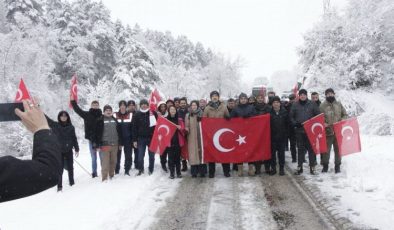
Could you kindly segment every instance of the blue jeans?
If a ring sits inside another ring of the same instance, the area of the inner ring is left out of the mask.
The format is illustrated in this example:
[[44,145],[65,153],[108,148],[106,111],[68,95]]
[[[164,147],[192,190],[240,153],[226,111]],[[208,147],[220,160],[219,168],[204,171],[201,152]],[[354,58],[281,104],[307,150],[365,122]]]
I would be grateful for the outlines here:
[[[97,151],[94,150],[92,141],[89,141],[89,148],[91,156],[92,162],[92,173],[97,174]],[[101,156],[100,158],[100,163],[101,161]]]
[[[149,146],[151,139],[152,138],[146,138],[140,137],[142,138],[138,138],[137,142],[138,156],[138,162],[137,160],[138,169],[141,171],[145,170],[144,169],[144,160],[146,148],[147,147]],[[153,172],[154,169],[155,155],[154,153],[148,150],[149,156],[149,171],[152,172]]]

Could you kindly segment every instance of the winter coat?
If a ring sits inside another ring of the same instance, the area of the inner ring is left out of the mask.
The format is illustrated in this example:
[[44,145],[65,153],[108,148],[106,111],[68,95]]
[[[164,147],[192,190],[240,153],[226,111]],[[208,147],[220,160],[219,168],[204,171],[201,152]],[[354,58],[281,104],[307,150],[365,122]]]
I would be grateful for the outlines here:
[[256,113],[254,106],[249,104],[241,104],[239,105],[233,109],[230,115],[230,117],[241,117],[246,118],[251,117],[257,114]]
[[40,192],[57,185],[60,174],[62,170],[61,163],[61,157],[60,148],[55,134],[50,130],[39,130],[34,135],[32,160],[21,160],[11,156],[0,157],[0,202],[12,200],[32,195]]
[[265,114],[270,113],[271,108],[272,107],[265,103],[256,103],[255,105],[256,115],[261,115]]
[[230,115],[225,104],[219,101],[219,105],[216,109],[212,101],[210,102],[209,102],[203,113],[203,117],[216,118],[221,118],[230,117]]
[[48,123],[50,127],[56,135],[58,139],[59,145],[60,143],[60,149],[61,153],[66,153],[71,152],[74,147],[75,152],[79,152],[79,147],[76,135],[74,126],[70,123],[66,123],[64,124],[60,122],[56,122],[46,116]]
[[75,112],[84,120],[85,138],[91,141],[93,141],[95,137],[94,136],[96,132],[95,130],[96,128],[97,123],[96,123],[98,118],[102,116],[102,111],[99,109],[91,109],[88,111],[84,111],[80,108],[76,102],[77,101],[71,101],[72,106]]
[[181,119],[185,120],[186,115],[188,112],[188,108],[183,109],[181,108],[178,109],[178,114],[179,118],[183,118]]
[[[132,138],[133,142],[137,142],[138,138],[147,138],[151,139],[152,138],[155,126],[150,127],[149,116],[150,118],[150,113],[149,111],[145,112],[138,111],[134,114],[132,128],[132,134],[133,132]],[[153,114],[156,118],[157,120],[157,116],[158,116],[156,112],[152,112]]]
[[189,161],[190,165],[198,165],[202,163],[202,150],[201,135],[199,125],[199,120],[201,119],[197,118],[202,116],[202,111],[199,113],[191,115],[189,112],[186,116],[185,123],[186,130],[188,134],[187,136],[187,140],[189,157]]
[[176,131],[173,136],[171,140],[171,144],[170,147],[174,147],[174,146],[178,147],[182,147],[184,146],[186,142],[185,133],[185,125],[183,119],[179,117],[172,118],[169,116],[166,118],[171,122],[177,125],[181,125],[181,129],[176,129]]
[[281,107],[278,113],[272,108],[270,112],[270,116],[271,136],[271,141],[275,143],[281,143],[285,142],[288,137],[289,121],[288,113],[285,109]]
[[[104,115],[101,116],[101,117],[97,119],[97,126],[95,134],[95,138],[93,142],[93,146],[96,147],[101,147],[105,145],[107,143],[103,143],[104,125]],[[123,140],[122,135],[121,126],[114,117],[110,117],[116,124],[116,134],[118,135],[117,140],[119,146],[121,146],[123,145],[122,138]]]
[[330,136],[334,135],[333,127],[332,125],[337,122],[347,118],[348,117],[345,109],[342,104],[338,101],[334,100],[333,103],[329,103],[328,101],[324,101],[320,106],[320,112],[325,114],[324,115],[325,119],[325,123],[329,125],[326,129],[326,136]]
[[290,112],[290,119],[293,126],[296,130],[298,132],[304,132],[304,130],[302,126],[302,122],[303,123],[311,118],[320,114],[320,110],[319,109],[315,103],[307,99],[304,104],[300,103],[300,101],[295,102],[292,106]]
[[131,143],[132,135],[132,122],[133,114],[129,112],[127,112],[124,114],[123,114],[119,111],[115,113],[114,112],[114,117],[117,121],[120,126],[122,135],[122,141],[124,144],[129,143]]

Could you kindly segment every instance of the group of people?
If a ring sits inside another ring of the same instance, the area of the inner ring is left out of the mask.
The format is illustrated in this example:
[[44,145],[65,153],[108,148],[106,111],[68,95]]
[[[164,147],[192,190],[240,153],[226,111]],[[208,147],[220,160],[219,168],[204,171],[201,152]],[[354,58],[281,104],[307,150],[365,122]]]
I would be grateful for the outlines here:
[[[156,122],[158,116],[164,117],[176,125],[177,129],[171,139],[171,143],[160,157],[160,161],[163,171],[170,172],[170,179],[182,177],[181,171],[187,171],[189,164],[192,177],[205,177],[207,173],[210,179],[215,176],[215,162],[203,163],[201,136],[199,124],[204,117],[229,119],[237,117],[245,118],[265,114],[270,114],[271,126],[271,147],[272,157],[269,161],[247,162],[248,166],[247,175],[252,176],[261,174],[263,164],[266,174],[275,175],[279,163],[279,175],[284,175],[285,151],[290,150],[293,163],[298,163],[297,174],[302,174],[307,153],[310,173],[315,175],[317,160],[303,127],[304,122],[319,114],[324,112],[328,149],[328,153],[321,154],[320,162],[323,167],[322,172],[328,172],[330,153],[333,145],[335,154],[335,172],[339,174],[341,161],[336,140],[334,136],[332,125],[337,122],[347,117],[346,111],[340,102],[335,99],[335,91],[330,88],[325,91],[325,101],[321,103],[317,92],[313,92],[308,100],[308,92],[302,88],[297,95],[291,94],[287,100],[282,100],[272,92],[268,92],[268,102],[264,94],[248,97],[245,93],[241,93],[237,99],[230,98],[225,102],[220,99],[219,91],[211,91],[209,104],[205,99],[188,101],[186,97],[170,99],[158,103],[156,111],[150,109],[149,102],[145,99],[140,100],[138,109],[135,101],[131,100],[127,101],[123,100],[119,102],[119,110],[115,113],[110,105],[105,105],[102,112],[97,101],[91,101],[91,108],[87,111],[82,110],[72,96],[70,98],[73,109],[84,121],[85,131],[85,137],[89,142],[89,146],[92,162],[92,178],[97,177],[97,154],[100,158],[102,182],[111,179],[120,172],[122,151],[124,156],[124,175],[129,175],[133,166],[138,171],[137,176],[141,175],[145,172],[144,167],[145,152],[148,148],[149,161],[148,172],[150,176],[154,171],[155,153],[149,150],[149,145],[152,139]],[[49,125],[60,138],[62,157],[62,164],[68,171],[70,185],[74,185],[73,172],[73,148],[77,156],[79,149],[74,128],[67,112],[60,111],[57,123],[48,118]],[[223,172],[225,177],[230,177],[231,170],[237,171],[237,176],[243,176],[244,172],[243,163],[235,162],[231,168],[231,164],[222,164]],[[62,190],[62,182],[60,178],[58,188]]]

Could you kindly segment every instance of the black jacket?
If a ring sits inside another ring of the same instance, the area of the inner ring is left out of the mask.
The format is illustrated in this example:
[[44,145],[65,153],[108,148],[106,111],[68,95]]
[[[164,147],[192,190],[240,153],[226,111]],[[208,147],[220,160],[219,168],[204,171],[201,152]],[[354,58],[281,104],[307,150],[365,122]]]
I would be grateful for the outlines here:
[[[149,111],[144,113],[140,111],[138,111],[134,114],[133,121],[133,125],[132,134],[133,132],[132,138],[133,142],[137,142],[138,138],[151,138],[153,135],[154,130],[155,126],[150,127],[149,119],[150,115]],[[157,120],[157,113],[153,112],[154,115]]]
[[40,130],[34,134],[33,151],[32,160],[20,160],[11,156],[0,157],[0,202],[7,201],[24,197],[35,194],[54,186],[57,185],[59,176],[62,169],[61,166],[61,157],[60,148],[55,134],[50,130]]
[[271,107],[271,106],[265,103],[256,103],[255,105],[256,115],[261,115],[265,114],[270,113]]
[[122,141],[124,144],[131,143],[132,133],[132,129],[133,113],[127,112],[124,114],[122,114],[119,110],[118,112],[114,114],[114,116],[119,124],[121,128],[122,136]]
[[288,114],[286,110],[285,110],[282,106],[277,114],[273,108],[272,108],[270,112],[271,132],[271,141],[274,142],[279,142],[277,143],[284,142],[288,138],[289,120]]
[[48,123],[50,127],[56,135],[58,139],[58,141],[60,145],[60,149],[61,153],[66,153],[70,152],[74,147],[74,151],[79,152],[79,147],[76,135],[74,126],[71,123],[63,124],[54,121],[47,116],[46,116]]
[[100,109],[91,109],[88,111],[84,111],[80,108],[76,102],[77,101],[71,101],[72,106],[74,110],[84,121],[85,134],[85,138],[93,142],[95,133],[97,119],[102,116],[102,113]]
[[290,115],[290,120],[294,128],[295,126],[296,130],[299,130],[303,132],[302,123],[319,114],[320,114],[320,110],[317,106],[317,104],[307,99],[303,104],[300,100],[296,102],[291,106]]
[[233,109],[230,115],[232,117],[241,117],[246,118],[251,117],[256,115],[256,112],[254,106],[249,104],[239,104],[238,106]]
[[[93,147],[101,147],[103,144],[102,140],[104,129],[104,115],[102,115],[102,116],[98,118],[96,123],[97,125],[95,131],[93,143]],[[122,139],[122,130],[121,125],[114,117],[110,117],[116,122],[116,126],[118,137],[118,145],[122,146],[123,144]]]

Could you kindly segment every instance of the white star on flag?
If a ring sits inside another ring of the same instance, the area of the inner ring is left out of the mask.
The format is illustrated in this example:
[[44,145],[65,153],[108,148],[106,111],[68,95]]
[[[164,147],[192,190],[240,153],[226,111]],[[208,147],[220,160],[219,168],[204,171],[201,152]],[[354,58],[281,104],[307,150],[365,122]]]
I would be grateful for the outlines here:
[[242,143],[246,144],[246,140],[245,142],[246,136],[242,137],[240,134],[239,137],[236,141],[240,142],[239,143],[239,145],[244,144]]

